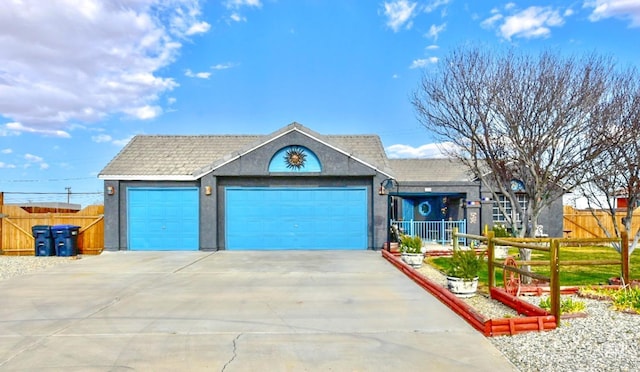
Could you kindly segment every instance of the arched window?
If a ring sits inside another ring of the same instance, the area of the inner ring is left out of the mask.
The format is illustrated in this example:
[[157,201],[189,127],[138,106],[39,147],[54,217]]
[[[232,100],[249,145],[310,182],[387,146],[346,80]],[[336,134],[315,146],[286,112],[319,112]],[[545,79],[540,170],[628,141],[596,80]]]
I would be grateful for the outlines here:
[[281,149],[272,157],[268,167],[269,172],[321,172],[321,165],[316,155],[310,150],[304,146],[292,145]]

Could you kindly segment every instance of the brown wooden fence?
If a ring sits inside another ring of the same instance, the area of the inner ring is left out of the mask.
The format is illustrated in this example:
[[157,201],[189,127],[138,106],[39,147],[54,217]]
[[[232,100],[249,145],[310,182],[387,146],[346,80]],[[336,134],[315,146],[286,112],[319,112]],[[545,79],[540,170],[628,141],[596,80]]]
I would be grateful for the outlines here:
[[[579,239],[590,238],[605,238],[606,236],[598,224],[597,219],[599,219],[608,230],[613,232],[613,227],[611,219],[605,211],[601,211],[579,210],[575,209],[570,206],[564,206],[563,229],[567,237]],[[632,237],[640,227],[640,207],[634,211],[633,218],[632,231],[628,234]],[[622,231],[621,219],[626,215],[621,212],[616,214],[616,222]]]
[[0,212],[2,216],[0,220],[0,252],[5,255],[35,255],[34,240],[32,233],[32,227],[38,225],[73,225],[80,226],[77,243],[79,254],[98,254],[102,252],[104,244],[104,206],[100,205],[89,206],[75,213],[30,213],[17,206],[8,206],[0,204]]

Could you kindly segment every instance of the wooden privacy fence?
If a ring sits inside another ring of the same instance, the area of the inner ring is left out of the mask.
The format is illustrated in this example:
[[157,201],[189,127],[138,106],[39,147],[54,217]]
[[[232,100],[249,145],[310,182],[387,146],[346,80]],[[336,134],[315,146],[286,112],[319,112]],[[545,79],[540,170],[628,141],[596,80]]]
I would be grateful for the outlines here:
[[[518,275],[517,283],[518,289],[520,284],[520,277],[526,276],[543,281],[549,282],[551,306],[551,315],[555,316],[556,320],[560,319],[560,279],[559,275],[561,266],[602,265],[620,265],[624,282],[629,283],[629,256],[628,249],[623,249],[620,260],[561,260],[559,253],[562,246],[590,246],[614,243],[620,243],[622,247],[628,247],[628,236],[624,231],[621,238],[562,239],[534,238],[494,238],[494,231],[488,231],[486,236],[463,234],[454,231],[454,249],[458,249],[458,239],[463,238],[481,241],[487,244],[488,264],[488,286],[491,297],[502,301],[506,294],[516,295],[507,288],[503,291],[495,291],[495,268],[503,268],[503,274],[505,278],[512,273]],[[514,257],[508,257],[504,262],[500,262],[495,259],[495,245],[507,246],[549,252],[549,261],[518,261],[519,266],[549,266],[551,275],[548,277],[508,264],[508,261],[515,262]],[[504,281],[506,288],[508,280]]]
[[[613,232],[613,224],[609,215],[606,211],[598,210],[593,211],[589,210],[579,210],[569,206],[563,206],[563,229],[567,234],[569,238],[602,238],[606,237],[604,233],[598,224],[599,219],[609,232]],[[633,235],[640,227],[640,207],[633,212],[632,229]],[[625,217],[625,212],[616,213],[615,220],[619,227],[620,231],[624,230],[622,223],[622,218]]]
[[73,225],[80,226],[77,243],[79,254],[98,254],[102,252],[104,245],[104,206],[100,205],[89,206],[76,213],[30,213],[17,206],[0,205],[1,210],[0,227],[0,253],[7,255],[35,255],[34,240],[32,233],[32,227],[38,225]]

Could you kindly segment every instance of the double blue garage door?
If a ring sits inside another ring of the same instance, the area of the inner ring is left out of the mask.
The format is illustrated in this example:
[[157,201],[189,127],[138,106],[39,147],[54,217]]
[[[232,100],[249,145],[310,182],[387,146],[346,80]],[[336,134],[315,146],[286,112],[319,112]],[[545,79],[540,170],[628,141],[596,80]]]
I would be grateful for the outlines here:
[[365,188],[239,188],[228,187],[226,191],[226,202],[225,206],[226,216],[226,248],[232,250],[278,249],[367,249],[367,194]]
[[[225,193],[225,247],[231,250],[298,249],[366,249],[368,245],[367,232],[367,194],[365,188],[261,188],[227,187]],[[199,250],[199,190],[195,188],[129,188],[128,193],[128,246],[130,250]]]

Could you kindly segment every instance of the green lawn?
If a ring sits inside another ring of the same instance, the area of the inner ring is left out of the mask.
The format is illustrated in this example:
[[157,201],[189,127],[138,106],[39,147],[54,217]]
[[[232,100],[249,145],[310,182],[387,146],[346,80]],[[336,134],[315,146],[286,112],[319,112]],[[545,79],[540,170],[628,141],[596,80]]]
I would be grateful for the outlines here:
[[[560,286],[607,284],[609,277],[620,277],[620,265],[594,266],[567,266],[561,264],[563,260],[577,261],[582,260],[619,260],[621,255],[612,248],[604,247],[560,247]],[[640,279],[640,247],[632,253],[630,260],[630,279]],[[442,271],[446,271],[449,266],[449,262],[450,258],[446,257],[428,258],[429,263]],[[537,251],[532,251],[532,261],[549,261],[549,253]],[[479,275],[481,287],[486,289],[488,275],[488,271],[485,265]],[[532,271],[548,276],[549,272],[549,266],[534,266]],[[496,269],[496,285],[501,287],[503,282],[502,275],[502,269]],[[518,249],[511,248],[509,253],[517,259],[518,255]]]

